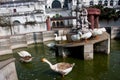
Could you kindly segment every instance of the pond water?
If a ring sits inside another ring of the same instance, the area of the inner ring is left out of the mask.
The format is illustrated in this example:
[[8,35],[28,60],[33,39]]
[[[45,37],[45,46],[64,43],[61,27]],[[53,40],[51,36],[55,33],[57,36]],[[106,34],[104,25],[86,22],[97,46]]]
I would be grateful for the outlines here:
[[[94,59],[89,61],[86,61],[82,59],[73,57],[61,58],[63,57],[56,57],[54,52],[55,51],[51,50],[43,44],[37,44],[28,46],[28,48],[26,48],[18,49],[14,50],[14,56],[16,59],[16,61],[15,61],[18,77],[19,80],[120,80],[120,46],[120,40],[112,40],[111,43],[111,51],[110,55],[108,55],[100,53],[95,53],[94,55]],[[72,71],[67,75],[64,78],[60,75],[54,72],[50,69],[49,65],[43,62],[41,62],[41,59],[45,57],[46,58],[54,64],[55,63],[65,61],[63,62],[75,63],[75,65]],[[21,51],[19,50],[25,50],[29,51],[32,55],[34,57],[32,62],[28,63],[23,63],[19,61],[19,57],[17,53],[17,51]]]

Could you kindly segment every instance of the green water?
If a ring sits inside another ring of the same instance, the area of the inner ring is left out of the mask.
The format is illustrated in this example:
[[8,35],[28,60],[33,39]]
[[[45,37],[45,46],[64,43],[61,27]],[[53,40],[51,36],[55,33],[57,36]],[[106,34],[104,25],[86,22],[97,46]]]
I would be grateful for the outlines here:
[[[117,41],[113,40],[111,42],[111,51],[110,55],[102,54],[94,54],[94,59],[90,61],[85,61],[81,59],[73,57],[69,57],[62,59],[64,58],[59,57],[55,57],[54,51],[51,50],[45,46],[46,45],[40,44],[32,45],[27,48],[20,49],[14,50],[14,56],[16,59],[16,67],[19,80],[120,80],[120,46],[120,40]],[[44,56],[46,58],[54,64],[55,63],[63,61],[71,63],[75,63],[75,65],[72,71],[67,75],[63,78],[58,74],[52,71],[49,66],[48,64],[41,62],[41,60]],[[32,55],[34,57],[32,62],[28,63],[22,63],[19,61],[19,57],[18,54],[16,54],[17,51],[21,51],[19,50],[25,50],[29,51]]]

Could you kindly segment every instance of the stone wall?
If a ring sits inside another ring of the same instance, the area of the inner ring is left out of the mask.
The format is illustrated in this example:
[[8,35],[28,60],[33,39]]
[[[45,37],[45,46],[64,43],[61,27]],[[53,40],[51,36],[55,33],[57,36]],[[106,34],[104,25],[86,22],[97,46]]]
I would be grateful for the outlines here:
[[27,43],[26,39],[26,35],[22,34],[24,35],[18,35],[10,36],[10,41],[11,47],[10,45],[11,49],[22,47],[27,47],[27,46],[26,42]]
[[12,53],[12,49],[23,47],[26,47],[30,44],[36,43],[40,43],[45,41],[54,40],[54,31],[44,31],[42,32],[36,32],[24,34],[10,36],[4,37],[3,36],[0,40],[0,55],[8,54]]
[[10,38],[9,37],[5,37],[1,39],[0,40],[0,55],[3,55],[12,53],[10,41]]
[[113,39],[120,39],[120,26],[113,26],[109,27],[105,27],[108,33],[110,34],[112,40]]
[[12,24],[10,28],[10,26],[6,26],[4,27],[0,26],[0,37],[3,36],[15,35],[20,34],[25,34],[35,32],[41,32],[39,31],[43,32],[41,31],[47,31],[46,23],[44,21],[43,23],[39,23],[32,25],[26,25],[22,24],[20,25],[16,25],[12,26]]
[[118,39],[119,38],[120,40],[120,27],[112,26],[111,29],[111,39],[113,39],[117,38]]

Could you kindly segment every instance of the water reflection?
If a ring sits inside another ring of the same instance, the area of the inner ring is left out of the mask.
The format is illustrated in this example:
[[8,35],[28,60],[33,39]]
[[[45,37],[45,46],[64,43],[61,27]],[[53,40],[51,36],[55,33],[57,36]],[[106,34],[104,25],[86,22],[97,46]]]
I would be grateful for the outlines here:
[[[119,77],[120,71],[119,73],[120,68],[119,59],[120,54],[120,49],[118,49],[119,45],[117,45],[118,42],[117,43],[113,42],[111,49],[112,50],[110,54],[111,55],[107,55],[100,53],[94,54],[94,59],[89,61],[85,61],[81,59],[73,57],[69,56],[71,57],[64,58],[60,57],[56,57],[54,51],[51,50],[43,44],[39,44],[31,45],[26,49],[26,48],[22,50],[26,50],[33,54],[31,55],[34,57],[35,57],[32,62],[25,64],[27,63],[22,63],[18,61],[19,57],[16,53],[16,51],[14,52],[14,56],[16,59],[16,66],[17,72],[19,79],[20,80],[114,80],[120,80],[120,75]],[[54,72],[50,69],[49,65],[40,61],[43,57],[47,58],[50,62],[54,64],[55,63],[65,61],[63,62],[75,63],[75,65],[73,69],[68,75],[63,78],[58,74]],[[114,47],[116,44],[117,46],[116,48]],[[19,52],[19,49],[18,50]]]

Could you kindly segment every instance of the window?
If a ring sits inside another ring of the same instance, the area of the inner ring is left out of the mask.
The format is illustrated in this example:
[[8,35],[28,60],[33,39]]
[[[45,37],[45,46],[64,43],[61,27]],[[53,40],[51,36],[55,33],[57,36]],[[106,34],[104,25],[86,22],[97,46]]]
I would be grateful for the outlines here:
[[54,23],[53,21],[52,26],[55,27],[55,22]]
[[101,0],[97,3],[100,5],[102,5],[102,1]]
[[59,21],[58,23],[57,21],[57,27],[61,26],[60,25]]
[[120,5],[120,0],[118,1],[118,5]]
[[97,3],[100,5],[102,5],[102,1],[101,0]]
[[113,6],[113,0],[110,1],[110,6]]
[[104,6],[107,6],[108,5],[108,1],[106,0],[104,2]]
[[90,2],[91,7],[94,3],[93,1],[90,1]]
[[16,12],[18,11],[15,9],[13,9],[14,14]]
[[16,20],[13,22],[13,25],[20,25],[21,24],[20,21]]
[[61,4],[58,0],[54,0],[52,4],[52,8],[61,8]]
[[47,8],[46,4],[45,7],[46,8]]
[[64,24],[62,20],[60,23],[61,26],[64,26]]

